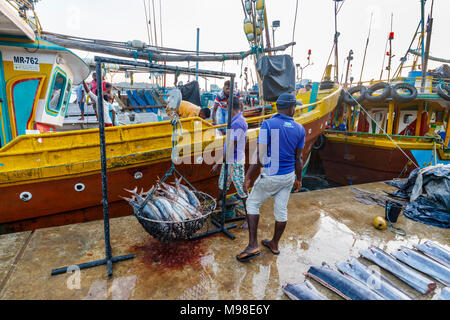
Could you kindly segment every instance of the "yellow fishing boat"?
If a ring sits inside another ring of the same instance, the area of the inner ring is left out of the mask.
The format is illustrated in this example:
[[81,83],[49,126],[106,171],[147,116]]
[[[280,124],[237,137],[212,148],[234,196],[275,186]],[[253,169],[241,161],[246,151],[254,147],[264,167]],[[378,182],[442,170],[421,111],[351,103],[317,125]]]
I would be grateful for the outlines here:
[[[97,129],[58,132],[62,127],[70,96],[72,86],[78,84],[89,75],[90,70],[80,58],[67,49],[42,40],[37,32],[21,19],[12,22],[9,18],[14,15],[7,6],[0,5],[0,21],[10,21],[9,29],[0,24],[0,33],[9,35],[0,36],[0,86],[1,110],[0,135],[0,232],[32,229],[98,219],[102,216],[102,199],[99,133]],[[173,128],[170,121],[157,122],[106,128],[106,136],[110,210],[112,217],[131,214],[130,206],[120,198],[125,195],[124,189],[149,188],[171,165]],[[181,150],[180,157],[186,161],[176,167],[198,190],[216,194],[218,177],[210,174],[211,164],[201,157],[205,151],[222,152],[224,137],[215,135],[220,127],[198,118],[180,119],[183,131],[179,143]],[[312,101],[309,93],[297,96],[307,105],[298,108],[295,119],[306,128],[306,144],[303,156],[305,160],[309,160],[311,149],[319,134],[323,132],[330,114],[336,106],[340,93],[340,87],[315,93]],[[271,115],[247,118],[250,127],[248,144],[256,143],[260,123]],[[10,32],[11,28],[16,28],[16,33]]]

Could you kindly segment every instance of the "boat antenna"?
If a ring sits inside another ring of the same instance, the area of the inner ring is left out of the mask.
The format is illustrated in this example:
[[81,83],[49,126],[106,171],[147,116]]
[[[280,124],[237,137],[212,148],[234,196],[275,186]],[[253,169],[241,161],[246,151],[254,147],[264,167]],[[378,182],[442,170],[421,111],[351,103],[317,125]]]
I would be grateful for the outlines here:
[[391,71],[392,59],[393,56],[392,51],[392,40],[394,39],[393,26],[393,13],[391,13],[391,27],[389,36],[388,41],[389,39],[389,55],[388,72],[388,83],[390,80]]
[[[297,0],[296,3],[295,18],[293,27],[293,31],[292,42],[294,42],[295,37],[296,25],[298,13],[298,10],[299,0]],[[293,60],[294,47],[295,46],[292,46],[291,52],[291,56]]]
[[[156,22],[155,9],[154,0],[152,0],[152,4],[153,18],[154,31],[155,35],[154,34],[155,38],[154,38],[155,40],[155,46],[158,46],[158,44],[157,31]],[[150,8],[150,3],[149,5],[149,10]]]
[[148,18],[146,2],[147,1],[143,0],[144,10],[146,21],[147,34],[148,36],[149,45],[152,45],[151,37],[151,33],[149,27],[149,18]]
[[[338,38],[340,34],[338,31],[337,26],[337,16],[345,1],[346,0],[333,0],[335,3],[334,11],[335,15],[335,33],[334,40],[335,60],[335,82],[339,82],[339,69],[338,62],[339,64],[338,45]],[[339,7],[338,2],[342,2]]]
[[[431,39],[433,23],[433,14],[434,0],[432,0],[431,9],[428,19],[426,33],[427,31],[426,45],[424,55],[424,59],[422,63],[422,80],[421,89],[423,93],[423,91],[425,87],[426,79],[426,74],[428,67],[429,56],[431,43]],[[423,48],[423,43],[422,46]]]
[[371,15],[369,27],[369,30],[367,39],[364,53],[363,60],[360,77],[359,84],[363,83],[362,82],[362,79],[363,73],[365,66],[366,56],[368,48],[370,38],[371,34],[372,23],[373,17],[373,13],[372,11]]

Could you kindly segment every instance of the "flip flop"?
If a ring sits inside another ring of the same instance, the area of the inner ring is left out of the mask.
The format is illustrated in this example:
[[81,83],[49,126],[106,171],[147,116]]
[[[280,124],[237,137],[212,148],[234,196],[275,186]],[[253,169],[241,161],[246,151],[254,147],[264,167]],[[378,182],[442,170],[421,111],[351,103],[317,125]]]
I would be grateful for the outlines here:
[[[258,249],[256,252],[252,252],[244,251],[240,253],[240,254],[236,256],[236,259],[240,262],[245,262],[250,260],[260,255],[261,252]],[[243,257],[239,257],[243,254],[245,254],[247,255]]]
[[280,253],[280,251],[273,251],[270,247],[268,243],[270,242],[269,240],[265,239],[266,240],[262,240],[261,243],[264,246],[269,249],[272,253],[272,254],[277,255],[281,254]]

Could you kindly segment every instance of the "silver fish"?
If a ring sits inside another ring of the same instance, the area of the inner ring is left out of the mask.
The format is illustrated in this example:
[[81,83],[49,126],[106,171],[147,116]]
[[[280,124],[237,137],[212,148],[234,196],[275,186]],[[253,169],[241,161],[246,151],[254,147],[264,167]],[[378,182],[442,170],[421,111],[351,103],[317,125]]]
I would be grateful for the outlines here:
[[439,281],[445,285],[450,287],[450,269],[443,265],[413,250],[403,246],[397,251],[392,253],[394,257],[413,268],[418,270],[426,274]]
[[180,185],[181,187],[186,193],[189,199],[189,203],[195,207],[195,208],[199,209],[201,208],[201,204],[197,197],[195,195],[188,187],[184,185]]
[[341,272],[348,275],[366,285],[371,289],[384,298],[388,300],[413,300],[408,295],[398,288],[382,275],[382,274],[375,270],[370,268],[355,258],[351,257],[345,262],[341,263],[337,263],[336,266]]
[[282,291],[292,300],[329,300],[321,294],[307,279],[303,283],[295,285],[288,283],[282,286]]
[[423,275],[400,262],[390,255],[381,249],[374,246],[370,246],[367,250],[361,250],[359,253],[365,258],[375,263],[390,272],[403,281],[418,291],[423,294],[428,294],[436,289],[436,283],[423,276]]

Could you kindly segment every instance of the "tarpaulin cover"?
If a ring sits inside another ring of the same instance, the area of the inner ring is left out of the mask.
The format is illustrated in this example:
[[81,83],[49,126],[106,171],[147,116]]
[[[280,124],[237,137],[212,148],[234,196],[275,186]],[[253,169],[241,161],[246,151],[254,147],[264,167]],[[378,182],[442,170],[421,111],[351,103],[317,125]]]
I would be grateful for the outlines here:
[[263,86],[263,96],[265,101],[276,101],[279,96],[283,93],[289,92],[291,93],[295,91],[295,67],[291,57],[288,55],[276,55],[274,56],[263,56],[258,62],[256,68],[262,80]]
[[182,86],[178,86],[178,90],[179,88],[182,94],[182,100],[190,102],[198,106],[201,106],[201,100],[199,84],[197,81],[192,81]]
[[406,182],[394,181],[388,181],[389,184],[399,189],[392,194],[396,196],[410,201],[404,211],[404,215],[409,218],[427,224],[443,228],[450,228],[450,165],[438,165],[412,171]]
[[448,65],[444,64],[433,70],[435,71],[431,73],[434,77],[439,78],[446,79],[450,79],[450,68]]

